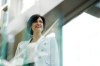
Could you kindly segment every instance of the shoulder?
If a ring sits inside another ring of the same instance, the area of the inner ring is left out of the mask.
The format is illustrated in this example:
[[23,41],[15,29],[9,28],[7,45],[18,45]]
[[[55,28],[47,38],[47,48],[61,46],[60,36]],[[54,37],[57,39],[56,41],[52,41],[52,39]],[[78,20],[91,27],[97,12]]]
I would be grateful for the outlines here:
[[55,37],[55,33],[52,33],[48,35],[47,34],[46,39],[51,41],[57,39]]
[[19,42],[18,47],[21,47],[19,48],[24,47],[29,43],[29,40],[27,41],[23,41]]
[[43,38],[41,38],[41,39],[38,43],[39,46],[48,46],[48,47],[56,42],[55,39],[55,34],[48,34],[47,36],[43,36]]
[[52,33],[46,36],[46,41],[47,41],[51,44],[57,43],[55,35],[55,33]]

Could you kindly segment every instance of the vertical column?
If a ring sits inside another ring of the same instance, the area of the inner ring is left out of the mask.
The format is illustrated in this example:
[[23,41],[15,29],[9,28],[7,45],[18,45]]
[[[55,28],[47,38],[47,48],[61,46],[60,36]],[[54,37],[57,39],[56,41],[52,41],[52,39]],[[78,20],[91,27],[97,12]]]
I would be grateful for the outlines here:
[[1,50],[0,48],[1,52],[1,57],[2,59],[6,59],[7,55],[7,39],[5,38],[7,38],[6,34],[6,30],[8,22],[8,18],[7,14],[8,16],[8,11],[6,10],[2,10],[2,24],[3,22],[1,29],[2,40],[1,43]]

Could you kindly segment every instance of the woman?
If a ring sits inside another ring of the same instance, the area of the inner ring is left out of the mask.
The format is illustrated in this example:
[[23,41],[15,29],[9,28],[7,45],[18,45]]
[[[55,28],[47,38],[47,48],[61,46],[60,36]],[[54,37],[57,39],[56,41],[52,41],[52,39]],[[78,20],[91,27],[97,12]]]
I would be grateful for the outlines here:
[[[32,38],[27,41],[23,41],[19,43],[17,48],[15,56],[17,59],[20,58],[24,59],[23,64],[23,66],[59,66],[59,56],[57,42],[56,43],[55,37],[51,36],[53,37],[48,36],[46,37],[42,36],[42,33],[45,27],[45,21],[44,17],[41,16],[37,14],[33,15],[32,15],[28,21],[27,24],[27,28],[29,32],[32,36]],[[19,64],[17,62],[16,66]]]

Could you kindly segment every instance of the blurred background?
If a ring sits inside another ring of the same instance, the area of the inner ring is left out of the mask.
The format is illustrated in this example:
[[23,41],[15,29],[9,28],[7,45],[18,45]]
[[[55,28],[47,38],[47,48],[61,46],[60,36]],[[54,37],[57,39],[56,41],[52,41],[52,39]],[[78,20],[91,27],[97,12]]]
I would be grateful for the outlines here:
[[[47,35],[53,32],[55,33],[59,48],[60,54],[61,63],[60,64],[65,66],[100,66],[99,63],[100,59],[100,48],[99,50],[100,44],[99,40],[100,38],[100,31],[99,27],[100,17],[100,0],[0,0],[0,58],[3,59],[10,60],[14,56],[17,46],[20,41],[29,39],[30,37],[27,32],[26,29],[26,24],[30,16],[34,14],[39,14],[45,17],[46,19],[46,28],[44,32],[44,34],[47,30],[46,36]],[[66,60],[62,63],[62,55],[64,56],[63,60]],[[63,64],[67,64],[65,65]]]

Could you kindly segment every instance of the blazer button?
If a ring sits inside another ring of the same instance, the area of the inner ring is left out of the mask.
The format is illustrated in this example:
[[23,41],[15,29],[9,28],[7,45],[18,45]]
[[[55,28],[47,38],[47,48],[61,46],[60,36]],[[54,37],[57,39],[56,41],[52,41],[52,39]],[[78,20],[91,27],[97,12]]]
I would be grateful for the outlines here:
[[43,45],[44,49],[46,47],[46,43],[44,43]]
[[41,51],[44,51],[44,49],[41,49]]
[[46,43],[43,44],[46,45]]
[[43,57],[39,56],[38,58],[41,59]]

